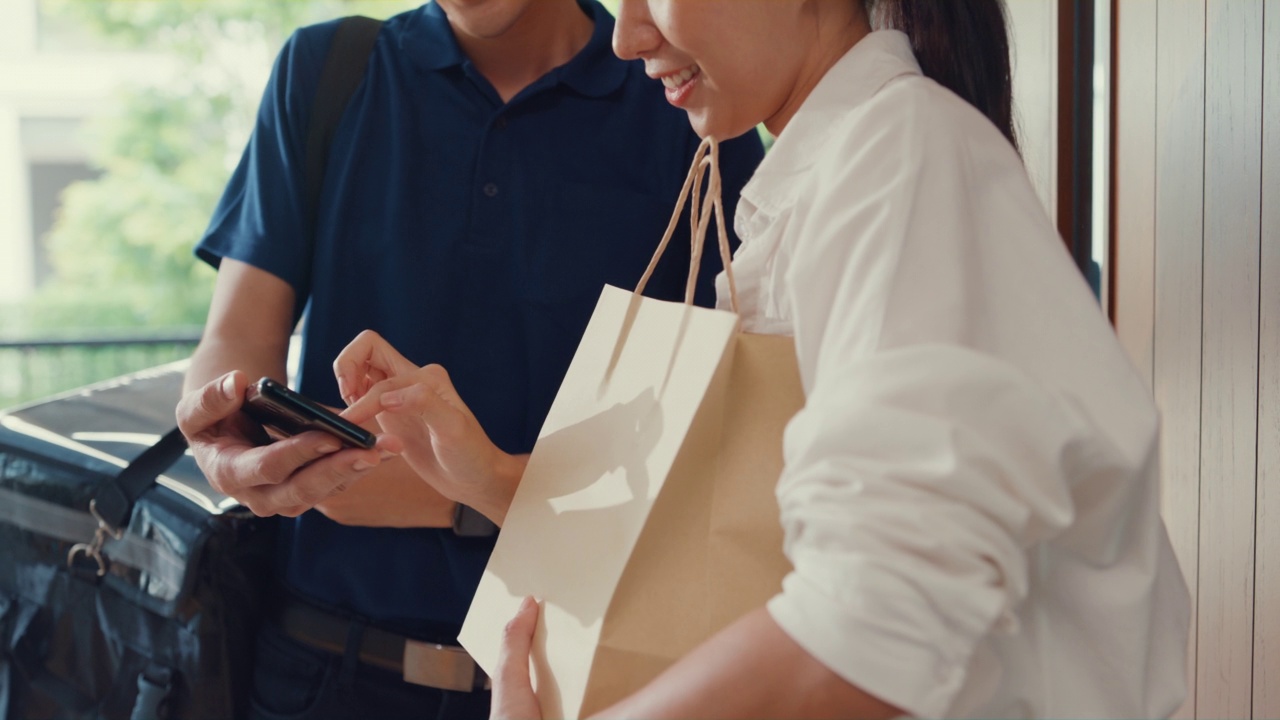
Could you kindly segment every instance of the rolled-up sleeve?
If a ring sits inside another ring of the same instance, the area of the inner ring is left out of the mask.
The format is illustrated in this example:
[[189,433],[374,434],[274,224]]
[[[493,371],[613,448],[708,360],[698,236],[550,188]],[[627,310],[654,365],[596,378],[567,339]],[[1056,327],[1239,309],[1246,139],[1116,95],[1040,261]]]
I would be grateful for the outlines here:
[[796,220],[800,230],[788,276],[798,355],[807,391],[806,407],[790,422],[785,437],[786,468],[777,489],[788,556],[795,567],[768,611],[788,635],[829,668],[856,686],[919,717],[943,716],[965,682],[965,670],[979,644],[993,631],[1015,628],[1019,603],[1028,595],[1028,550],[1071,524],[1074,511],[1067,481],[1071,463],[1095,441],[1095,431],[1070,402],[983,344],[983,284],[991,279],[971,219],[980,206],[964,146],[927,116],[899,112],[911,99],[897,98],[895,120],[877,123],[875,115],[832,154],[846,160],[817,173],[823,190]]
[[977,644],[998,625],[1012,629],[1017,605],[1028,588],[1026,548],[1067,526],[1074,513],[1061,466],[1076,454],[1089,431],[1064,411],[1061,402],[1003,363],[967,349],[943,346],[914,346],[847,363],[839,374],[820,378],[805,409],[790,423],[785,436],[786,471],[777,489],[788,554],[795,568],[769,607],[773,617],[794,640],[843,678],[884,700],[924,718],[941,716],[963,683],[965,669]]

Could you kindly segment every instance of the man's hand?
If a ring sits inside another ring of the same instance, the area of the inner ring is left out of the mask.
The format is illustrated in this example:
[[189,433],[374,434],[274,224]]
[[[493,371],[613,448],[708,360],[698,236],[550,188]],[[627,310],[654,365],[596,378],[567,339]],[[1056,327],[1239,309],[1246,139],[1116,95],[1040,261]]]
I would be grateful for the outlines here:
[[530,652],[539,612],[538,605],[532,597],[525,597],[516,615],[505,627],[496,675],[493,679],[492,698],[490,720],[542,720],[540,705],[532,687],[530,672]]
[[338,440],[323,432],[308,432],[267,444],[267,436],[261,427],[241,412],[247,380],[243,373],[234,371],[187,393],[180,401],[176,413],[179,427],[189,443],[198,464],[214,488],[238,501],[259,516],[282,515],[297,516],[362,477],[380,462],[380,450],[344,449]]
[[494,445],[453,386],[445,369],[437,364],[418,368],[372,331],[364,331],[340,353],[333,366],[343,396],[354,401],[342,416],[361,425],[376,418],[384,433],[379,442],[387,451],[401,455],[419,476],[447,498],[471,506],[501,526],[528,457],[509,455]]

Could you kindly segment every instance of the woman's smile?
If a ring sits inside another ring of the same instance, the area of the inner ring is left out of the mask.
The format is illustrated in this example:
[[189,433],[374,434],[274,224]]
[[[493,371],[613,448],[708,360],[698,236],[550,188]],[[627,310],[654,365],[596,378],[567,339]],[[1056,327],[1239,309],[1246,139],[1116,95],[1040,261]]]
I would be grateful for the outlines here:
[[650,75],[655,79],[659,80],[663,83],[667,100],[676,107],[683,107],[689,95],[697,85],[701,75],[701,70],[698,65],[694,64],[678,70],[666,73]]

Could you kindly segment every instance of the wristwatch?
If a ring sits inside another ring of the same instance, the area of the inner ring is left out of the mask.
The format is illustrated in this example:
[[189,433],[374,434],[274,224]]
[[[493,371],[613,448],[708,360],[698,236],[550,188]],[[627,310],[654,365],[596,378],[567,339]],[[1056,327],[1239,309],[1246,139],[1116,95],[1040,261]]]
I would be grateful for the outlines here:
[[461,537],[488,537],[497,534],[498,528],[495,524],[482,514],[472,508],[457,502],[454,509],[452,519],[452,528],[455,535]]

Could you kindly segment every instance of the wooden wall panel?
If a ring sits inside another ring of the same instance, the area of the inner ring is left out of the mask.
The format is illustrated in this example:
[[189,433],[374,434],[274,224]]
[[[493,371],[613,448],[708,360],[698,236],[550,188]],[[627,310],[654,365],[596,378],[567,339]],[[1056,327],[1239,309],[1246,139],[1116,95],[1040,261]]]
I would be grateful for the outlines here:
[[1256,475],[1261,149],[1261,116],[1263,4],[1257,0],[1207,0],[1206,55],[1201,441],[1200,554],[1198,566],[1197,717],[1242,719],[1251,713],[1254,577],[1254,530]]
[[1114,243],[1114,319],[1119,340],[1148,386],[1152,387],[1153,360],[1156,133],[1156,56],[1157,0],[1125,0],[1116,4],[1116,47],[1114,56],[1115,122],[1113,186],[1115,209],[1113,233]]
[[1253,674],[1253,718],[1280,718],[1280,0],[1265,0],[1264,50],[1262,208],[1260,264],[1259,362],[1257,510]]
[[[1149,358],[1153,390],[1162,413],[1163,513],[1197,604],[1192,644],[1192,696],[1180,715],[1210,718],[1280,718],[1280,0],[1156,0],[1156,8],[1126,0],[1118,4],[1115,164],[1116,320],[1121,339],[1142,371]],[[1153,73],[1155,78],[1154,116],[1140,84]],[[1153,301],[1146,300],[1148,282],[1153,286]],[[1154,71],[1145,65],[1154,54]],[[1146,262],[1155,270],[1149,281]]]
[[1042,0],[1007,0],[1006,6],[1011,30],[1011,46],[1014,113],[1023,159],[1038,195],[1051,218],[1056,216],[1057,80],[1057,13],[1053,4]]
[[1162,512],[1191,593],[1193,618],[1188,651],[1189,694],[1179,717],[1195,716],[1196,602],[1199,571],[1201,400],[1201,260],[1203,245],[1205,53],[1205,0],[1160,0],[1157,22],[1156,146],[1155,239],[1155,308],[1153,328],[1153,390],[1162,415],[1161,462],[1163,478]]

